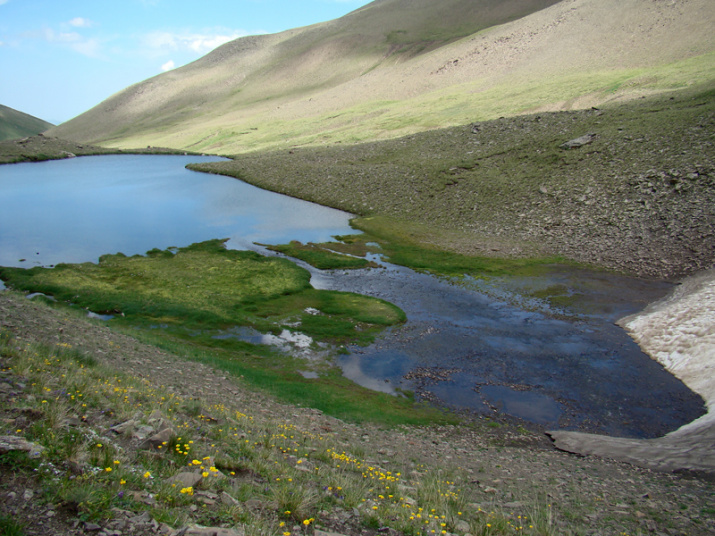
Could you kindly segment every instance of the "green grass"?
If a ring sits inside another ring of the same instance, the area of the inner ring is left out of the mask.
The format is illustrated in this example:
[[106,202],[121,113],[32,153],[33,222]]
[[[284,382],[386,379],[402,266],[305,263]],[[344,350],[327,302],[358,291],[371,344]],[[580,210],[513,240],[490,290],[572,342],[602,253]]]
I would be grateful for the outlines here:
[[45,131],[54,125],[50,123],[22,112],[13,109],[6,106],[0,105],[0,141],[21,138],[28,136],[33,136]]
[[377,267],[377,264],[371,262],[365,259],[338,253],[330,249],[330,244],[302,244],[297,241],[292,241],[286,245],[277,245],[267,246],[267,249],[285,254],[285,255],[302,260],[314,267],[321,270],[346,269],[361,269],[371,267]]
[[[385,301],[352,293],[317,290],[309,286],[309,273],[285,259],[263,257],[253,252],[225,250],[222,241],[215,240],[172,251],[151,250],[147,256],[127,257],[121,254],[103,256],[98,264],[60,265],[53,269],[36,268],[30,269],[0,268],[0,276],[14,288],[51,294],[61,302],[71,302],[73,306],[117,315],[109,324],[145,341],[190,359],[197,360],[245,378],[252,384],[288,402],[317,408],[329,414],[348,420],[378,422],[391,425],[451,421],[452,417],[436,410],[414,405],[413,399],[374,392],[348,381],[326,358],[311,361],[232,338],[216,338],[234,326],[249,326],[264,332],[299,331],[318,341],[327,341],[338,351],[344,343],[366,344],[383,328],[406,321],[404,311]],[[84,366],[95,365],[91,357],[66,349],[68,356]],[[305,379],[298,371],[307,369],[319,372],[319,379]]]
[[14,517],[8,515],[0,514],[0,536],[25,536],[24,526],[17,521],[16,521]]
[[321,243],[320,247],[343,252],[352,256],[364,257],[368,253],[379,254],[388,262],[408,267],[417,271],[448,277],[458,277],[469,276],[477,278],[507,276],[525,276],[543,274],[556,264],[566,264],[562,257],[547,257],[513,258],[464,255],[448,251],[436,245],[430,246],[429,241],[439,241],[434,229],[429,229],[414,223],[377,216],[353,219],[350,224],[364,233],[335,237],[341,242]]
[[[246,124],[232,125],[223,130],[212,124],[205,126],[197,121],[190,131],[183,127],[179,133],[161,128],[109,141],[122,147],[143,146],[157,142],[227,155],[270,150],[283,150],[296,147],[350,144],[392,139],[435,129],[526,114],[545,108],[568,110],[575,107],[578,99],[586,98],[595,103],[607,103],[618,98],[692,88],[713,83],[712,65],[715,58],[715,53],[709,53],[659,66],[594,71],[586,68],[576,72],[541,78],[508,79],[483,88],[479,80],[424,93],[410,99],[363,101],[339,110],[294,118],[274,115],[272,107],[268,112],[257,109]],[[413,45],[408,45],[404,52],[413,51]],[[259,123],[261,128],[250,129]]]
[[404,313],[387,302],[350,293],[315,290],[310,285],[310,273],[286,259],[264,257],[254,252],[226,250],[219,239],[172,251],[151,250],[146,256],[127,257],[122,254],[101,256],[99,264],[59,265],[53,269],[35,268],[28,270],[16,268],[0,268],[0,276],[15,288],[44,293],[99,313],[122,314],[121,322],[129,322],[135,325],[170,324],[176,326],[214,330],[236,325],[253,327],[261,331],[278,333],[282,330],[296,328],[317,340],[337,343],[350,342],[369,342],[374,334],[384,327],[404,321]]

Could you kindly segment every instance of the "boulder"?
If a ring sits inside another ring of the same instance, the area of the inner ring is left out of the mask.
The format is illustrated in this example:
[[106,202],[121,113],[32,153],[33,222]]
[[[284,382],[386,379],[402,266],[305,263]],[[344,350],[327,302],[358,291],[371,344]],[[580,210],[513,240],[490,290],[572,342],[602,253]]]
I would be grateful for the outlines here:
[[566,142],[559,147],[562,149],[569,149],[578,148],[591,143],[596,137],[596,134],[590,133]]

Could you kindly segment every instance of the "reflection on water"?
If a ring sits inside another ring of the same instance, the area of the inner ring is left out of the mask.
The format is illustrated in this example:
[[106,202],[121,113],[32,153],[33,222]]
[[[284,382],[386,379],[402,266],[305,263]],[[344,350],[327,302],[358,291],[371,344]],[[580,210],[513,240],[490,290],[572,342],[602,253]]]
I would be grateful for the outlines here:
[[3,209],[0,213],[0,265],[26,267],[90,261],[95,263],[99,256],[107,253],[142,254],[153,248],[183,247],[194,243],[216,238],[230,238],[229,247],[245,250],[253,241],[272,244],[284,243],[290,240],[325,241],[334,235],[354,232],[349,226],[350,214],[262,190],[232,178],[192,172],[183,168],[187,163],[219,159],[211,157],[148,155],[106,155],[47,162],[6,165],[0,166],[0,197]]
[[[369,347],[350,347],[351,354],[338,358],[345,375],[364,386],[385,391],[397,388],[412,389],[425,399],[489,414],[499,412],[554,428],[577,428],[614,435],[652,437],[669,432],[703,413],[703,400],[651,359],[612,321],[617,317],[640,310],[645,304],[662,297],[671,285],[555,266],[553,273],[534,278],[507,278],[491,282],[487,293],[477,291],[479,285],[445,281],[396,266],[383,269],[348,272],[313,272],[312,284],[318,288],[354,291],[391,301],[407,312],[407,324],[387,331]],[[584,299],[570,303],[559,299],[555,305],[541,297],[541,289],[564,285],[563,294],[584,295]],[[530,287],[536,290],[529,310],[518,306]]]

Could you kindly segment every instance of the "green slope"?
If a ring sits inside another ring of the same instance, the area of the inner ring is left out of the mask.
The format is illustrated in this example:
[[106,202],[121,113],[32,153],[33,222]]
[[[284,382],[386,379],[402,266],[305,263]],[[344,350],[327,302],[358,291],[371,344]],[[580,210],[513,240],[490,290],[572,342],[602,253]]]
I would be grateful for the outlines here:
[[691,0],[686,10],[679,4],[638,0],[441,0],[378,0],[339,19],[277,34],[243,38],[224,45],[194,63],[129,87],[86,113],[50,131],[52,136],[122,148],[153,145],[232,154],[263,149],[385,139],[435,128],[531,112],[586,108],[607,102],[715,81],[715,15],[710,0]]
[[0,105],[0,141],[21,138],[38,134],[47,130],[54,125],[50,123],[6,106]]
[[248,117],[265,108],[274,109],[283,102],[308,98],[322,90],[339,86],[387,63],[400,62],[480,30],[515,19],[553,4],[559,0],[443,0],[439,2],[428,0],[379,0],[338,19],[277,34],[242,38],[222,46],[194,63],[134,85],[115,95],[88,112],[54,130],[51,135],[86,142],[102,142],[126,146],[118,140],[133,138],[138,134],[153,137],[160,132],[186,131],[188,122],[225,116],[227,112],[240,110]]

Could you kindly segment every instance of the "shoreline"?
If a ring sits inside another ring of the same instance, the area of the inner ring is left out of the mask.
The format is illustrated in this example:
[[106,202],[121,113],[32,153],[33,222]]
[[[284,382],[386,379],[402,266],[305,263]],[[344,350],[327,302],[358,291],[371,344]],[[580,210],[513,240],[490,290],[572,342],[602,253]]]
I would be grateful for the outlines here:
[[586,433],[553,431],[547,433],[554,441],[557,449],[583,455],[595,455],[663,471],[696,471],[715,476],[715,364],[715,269],[710,269],[687,278],[665,298],[648,306],[644,311],[621,319],[618,324],[623,327],[647,354],[660,363],[672,374],[683,381],[689,388],[703,397],[708,413],[660,438],[645,440],[618,438]]

